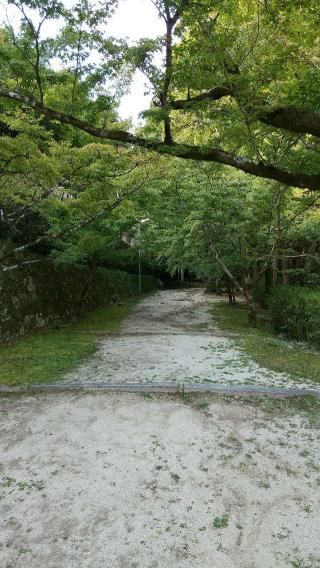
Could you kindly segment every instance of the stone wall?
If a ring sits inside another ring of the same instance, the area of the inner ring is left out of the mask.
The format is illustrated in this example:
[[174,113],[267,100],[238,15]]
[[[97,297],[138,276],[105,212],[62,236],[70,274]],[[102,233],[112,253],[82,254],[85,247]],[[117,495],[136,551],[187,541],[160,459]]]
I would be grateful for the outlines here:
[[[138,277],[119,270],[109,270],[102,268],[92,271],[88,267],[65,264],[54,264],[48,261],[44,261],[40,263],[28,265],[18,270],[5,272],[0,275],[0,342],[10,341],[35,329],[54,326],[60,323],[74,320],[78,318],[82,311],[87,310],[110,303],[117,303],[138,293]],[[143,290],[145,292],[157,287],[157,280],[149,275],[142,278]]]

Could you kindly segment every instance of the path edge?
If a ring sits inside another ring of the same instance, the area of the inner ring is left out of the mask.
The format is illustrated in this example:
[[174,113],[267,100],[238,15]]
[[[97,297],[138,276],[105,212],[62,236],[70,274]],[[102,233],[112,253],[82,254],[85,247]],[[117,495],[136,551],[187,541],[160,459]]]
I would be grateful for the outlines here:
[[0,394],[22,394],[66,392],[93,393],[97,392],[156,393],[186,394],[197,393],[212,393],[226,395],[249,396],[267,396],[275,398],[290,398],[304,396],[311,396],[320,397],[320,389],[259,387],[255,385],[236,385],[214,384],[192,384],[178,383],[174,384],[158,383],[134,383],[128,384],[99,382],[97,383],[87,383],[83,384],[73,383],[68,384],[64,383],[50,383],[36,384],[13,387],[0,384]]

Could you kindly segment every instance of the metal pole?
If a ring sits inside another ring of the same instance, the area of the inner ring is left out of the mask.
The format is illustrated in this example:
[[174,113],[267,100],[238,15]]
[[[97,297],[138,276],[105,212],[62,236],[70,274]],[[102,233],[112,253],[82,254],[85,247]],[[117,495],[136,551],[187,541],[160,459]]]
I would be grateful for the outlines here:
[[139,262],[139,294],[143,293],[142,292],[142,288],[141,273],[141,250],[140,247],[138,252]]
[[140,243],[141,237],[141,227],[139,223],[138,234],[138,243],[139,247],[138,252],[138,268],[139,282],[138,287],[139,285],[139,294],[143,293],[142,292],[141,270],[141,241]]

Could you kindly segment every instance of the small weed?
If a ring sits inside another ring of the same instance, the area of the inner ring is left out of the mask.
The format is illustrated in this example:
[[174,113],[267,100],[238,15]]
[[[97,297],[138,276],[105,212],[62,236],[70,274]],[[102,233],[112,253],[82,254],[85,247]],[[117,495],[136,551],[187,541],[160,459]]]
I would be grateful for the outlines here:
[[213,527],[217,529],[225,528],[228,526],[229,522],[229,515],[226,513],[219,517],[215,517],[214,521],[213,522]]
[[11,492],[16,489],[16,490],[20,491],[29,490],[36,489],[34,490],[42,491],[45,487],[42,481],[34,481],[32,480],[28,482],[26,481],[18,481],[12,477],[4,476],[1,483],[0,482],[0,487],[7,488],[12,488]]
[[218,545],[216,550],[219,551],[225,552],[226,550],[223,546],[221,542],[218,544]]
[[236,527],[239,531],[236,541],[236,545],[239,546],[241,545],[243,537],[243,528],[241,524],[237,523],[236,526]]
[[193,401],[192,395],[188,393],[182,392],[180,395],[180,397],[183,403],[186,404],[191,404]]
[[309,450],[305,449],[303,450],[298,454],[302,457],[308,457],[310,453]]
[[196,404],[196,408],[201,411],[204,411],[208,409],[209,407],[209,403],[205,402],[201,402],[201,403]]
[[313,460],[309,460],[306,464],[310,469],[317,472],[320,471],[320,464],[315,463]]
[[148,400],[152,399],[153,397],[151,393],[145,392],[141,392],[140,395],[143,399]]
[[311,555],[306,559],[299,558],[291,559],[287,559],[287,565],[291,567],[292,568],[318,568],[320,565],[320,557],[318,556]]
[[257,485],[261,488],[265,489],[269,489],[270,487],[270,483],[266,480],[260,480],[259,484]]
[[30,553],[31,551],[31,549],[29,548],[22,548],[18,549],[18,554],[23,554]]
[[5,476],[2,478],[1,487],[8,488],[12,486],[12,485],[16,483],[16,480],[14,478],[7,476]]
[[174,482],[177,483],[180,481],[180,476],[178,474],[171,472],[170,471],[170,475]]
[[272,535],[275,536],[279,539],[282,540],[286,539],[290,536],[291,532],[287,527],[281,527],[281,531],[280,531],[275,535],[276,534]]

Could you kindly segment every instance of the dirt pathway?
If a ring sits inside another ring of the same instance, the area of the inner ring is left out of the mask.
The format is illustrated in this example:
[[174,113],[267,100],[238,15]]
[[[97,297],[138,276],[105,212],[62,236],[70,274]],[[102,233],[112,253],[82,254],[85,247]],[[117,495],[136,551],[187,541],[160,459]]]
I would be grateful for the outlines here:
[[[221,299],[206,296],[201,288],[177,290],[162,290],[141,301],[130,316],[124,323],[120,333],[107,335],[101,340],[97,353],[74,371],[66,376],[63,383],[81,384],[110,383],[157,383],[178,384],[195,383],[245,385],[292,388],[297,386],[297,382],[286,375],[262,368],[251,360],[234,343],[230,336],[218,329],[209,311],[212,303]],[[307,383],[298,383],[299,388],[315,386]]]
[[258,405],[212,397],[189,399],[123,394],[54,395],[0,399],[0,568],[261,568],[320,567],[319,516],[319,439],[317,427],[305,415],[285,410],[266,413]]

